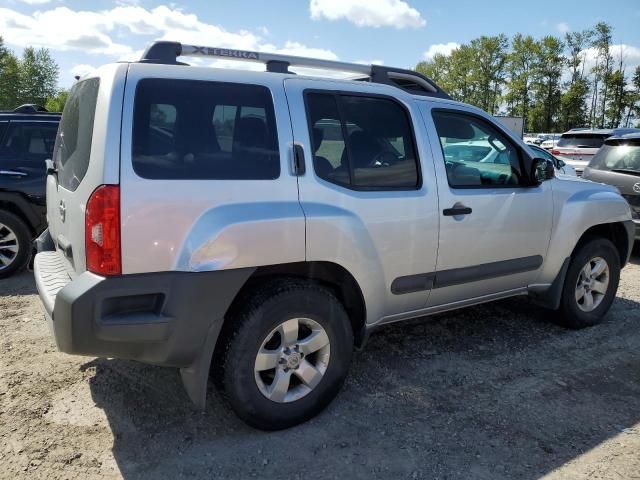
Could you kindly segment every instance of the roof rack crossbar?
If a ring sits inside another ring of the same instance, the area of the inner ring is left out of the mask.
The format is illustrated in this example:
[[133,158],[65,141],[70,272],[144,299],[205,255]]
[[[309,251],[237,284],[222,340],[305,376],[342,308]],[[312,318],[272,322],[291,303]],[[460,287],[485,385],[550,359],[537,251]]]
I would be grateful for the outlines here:
[[144,52],[140,62],[147,63],[182,64],[176,60],[180,56],[203,56],[231,60],[264,63],[268,72],[289,73],[288,67],[301,67],[357,73],[368,77],[371,82],[387,84],[402,88],[404,83],[412,83],[419,88],[405,88],[413,93],[444,98],[450,98],[434,81],[419,73],[411,70],[394,68],[375,65],[370,65],[271,53],[192,45],[166,41],[156,41]]

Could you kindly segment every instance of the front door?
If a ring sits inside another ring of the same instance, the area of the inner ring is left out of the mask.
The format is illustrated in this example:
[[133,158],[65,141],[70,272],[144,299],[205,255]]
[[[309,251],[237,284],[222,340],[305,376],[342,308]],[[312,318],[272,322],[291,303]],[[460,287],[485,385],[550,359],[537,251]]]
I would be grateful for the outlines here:
[[521,159],[523,152],[516,142],[490,119],[463,108],[441,109],[424,105],[423,114],[432,142],[434,159],[439,181],[438,190],[440,201],[440,230],[435,284],[427,306],[435,306],[513,291],[534,283],[538,275],[549,244],[552,225],[553,207],[551,181],[534,187],[525,185]]
[[338,263],[353,275],[367,300],[367,318],[369,322],[423,308],[429,293],[437,255],[438,205],[434,166],[424,125],[417,107],[411,96],[391,87],[383,88],[378,85],[353,85],[301,79],[287,79],[285,85],[292,120],[294,140],[305,156],[306,172],[298,177],[300,201],[306,217],[306,260]]

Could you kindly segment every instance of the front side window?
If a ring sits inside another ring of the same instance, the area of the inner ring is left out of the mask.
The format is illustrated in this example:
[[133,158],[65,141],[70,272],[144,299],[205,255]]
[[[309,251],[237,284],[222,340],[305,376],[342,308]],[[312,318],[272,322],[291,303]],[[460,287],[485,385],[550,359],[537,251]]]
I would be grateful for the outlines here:
[[93,128],[99,85],[99,79],[93,78],[76,83],[71,90],[62,115],[54,148],[53,157],[58,173],[58,181],[61,186],[74,192],[88,171],[93,134]]
[[418,160],[409,117],[403,108],[396,102],[386,98],[343,94],[308,92],[306,98],[316,175],[328,181],[353,188],[374,189],[414,189],[419,188]]
[[276,179],[280,174],[280,160],[272,98],[268,89],[262,86],[186,80],[146,79],[139,82],[135,97],[132,154],[134,171],[141,177],[151,179]]
[[29,162],[41,162],[45,159],[51,157],[53,150],[57,132],[57,124],[53,123],[34,123],[12,122],[9,127],[7,135],[4,141],[5,151],[17,160]]
[[518,186],[522,180],[519,151],[507,139],[503,134],[487,122],[473,116],[446,111],[434,111],[433,118],[443,151],[449,185],[455,188],[489,188],[499,186]]

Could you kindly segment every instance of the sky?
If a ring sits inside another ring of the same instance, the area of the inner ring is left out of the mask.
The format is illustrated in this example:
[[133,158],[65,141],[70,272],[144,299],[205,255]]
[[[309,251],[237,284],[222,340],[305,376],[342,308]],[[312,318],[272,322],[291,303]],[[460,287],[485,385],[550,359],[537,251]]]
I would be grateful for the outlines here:
[[249,0],[245,1],[197,0],[172,2],[149,0],[0,0],[0,34],[9,48],[20,54],[25,46],[47,47],[60,67],[60,86],[67,87],[73,83],[75,75],[83,74],[103,64],[121,60],[137,60],[146,46],[158,38],[200,45],[274,52],[408,68],[438,52],[447,54],[458,45],[482,35],[505,33],[509,37],[518,32],[539,37],[588,28],[604,20],[614,27],[614,52],[622,52],[629,70],[640,63],[640,0],[614,0],[615,8],[604,8],[601,1],[538,0],[534,3],[510,0],[483,2],[476,0]]

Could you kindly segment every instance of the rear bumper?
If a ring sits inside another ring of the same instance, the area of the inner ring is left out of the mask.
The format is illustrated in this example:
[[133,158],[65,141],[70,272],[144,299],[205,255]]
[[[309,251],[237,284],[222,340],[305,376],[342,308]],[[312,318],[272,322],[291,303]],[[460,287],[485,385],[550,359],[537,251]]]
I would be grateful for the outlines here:
[[47,251],[36,254],[34,266],[37,288],[59,350],[71,354],[130,359],[153,364],[186,368],[195,363],[208,338],[209,344],[214,331],[214,343],[220,330],[227,309],[254,269],[242,269],[195,273],[181,272],[166,272],[105,277],[85,272],[71,280],[57,251]]

